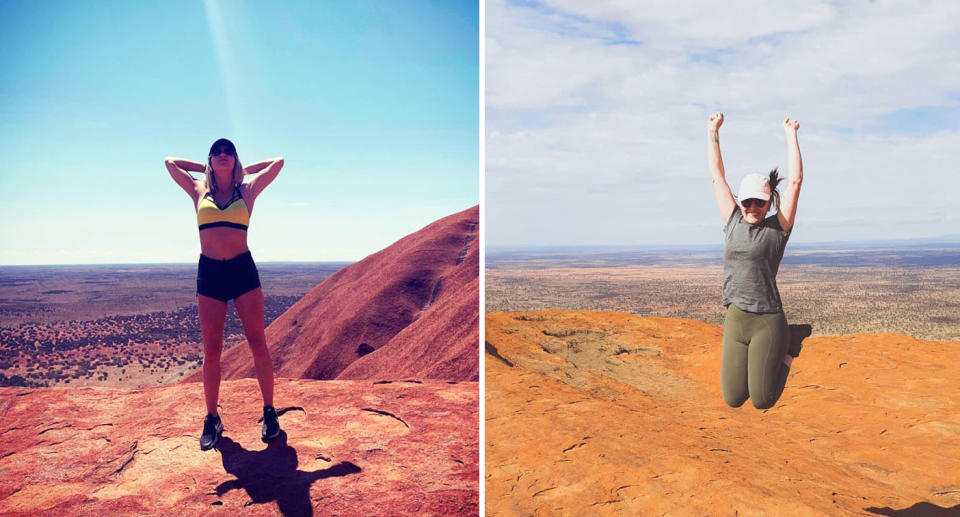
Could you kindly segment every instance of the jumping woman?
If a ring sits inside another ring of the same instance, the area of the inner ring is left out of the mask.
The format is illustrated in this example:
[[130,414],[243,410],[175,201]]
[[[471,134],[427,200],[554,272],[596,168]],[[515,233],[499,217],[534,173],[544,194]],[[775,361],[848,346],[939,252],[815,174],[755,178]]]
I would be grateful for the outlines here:
[[[254,359],[255,369],[264,404],[262,439],[269,442],[281,432],[273,403],[273,366],[264,335],[264,301],[257,269],[247,245],[247,230],[254,203],[259,194],[276,178],[284,163],[282,157],[266,160],[243,168],[233,143],[226,139],[219,139],[211,146],[206,164],[178,158],[167,158],[164,163],[172,178],[192,199],[197,216],[201,249],[197,277],[198,312],[204,346],[203,379],[206,411],[200,443],[202,451],[214,447],[223,429],[218,410],[220,375],[220,361],[228,300],[233,300]],[[196,181],[189,172],[204,172],[204,178]]]
[[[730,407],[740,407],[749,397],[756,409],[767,409],[773,406],[782,394],[792,359],[791,343],[797,343],[811,331],[809,324],[788,327],[776,282],[776,274],[794,223],[803,172],[797,133],[800,123],[789,118],[783,120],[782,125],[786,135],[789,176],[782,197],[776,189],[782,180],[775,168],[766,176],[752,172],[742,179],[736,200],[727,182],[719,145],[718,132],[724,118],[722,113],[717,112],[709,116],[707,141],[708,163],[717,204],[724,222],[725,242],[724,258],[723,303],[726,308],[722,349],[721,377],[723,397]],[[776,214],[767,216],[772,204],[776,207]]]

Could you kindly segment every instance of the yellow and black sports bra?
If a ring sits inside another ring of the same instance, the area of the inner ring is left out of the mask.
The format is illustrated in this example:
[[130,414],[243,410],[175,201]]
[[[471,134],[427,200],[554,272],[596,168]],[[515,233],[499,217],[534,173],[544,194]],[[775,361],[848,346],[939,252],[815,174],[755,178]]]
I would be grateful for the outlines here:
[[249,211],[237,187],[234,187],[233,196],[226,206],[222,208],[217,204],[211,192],[207,192],[197,205],[197,218],[199,230],[216,227],[231,227],[246,231],[249,224]]

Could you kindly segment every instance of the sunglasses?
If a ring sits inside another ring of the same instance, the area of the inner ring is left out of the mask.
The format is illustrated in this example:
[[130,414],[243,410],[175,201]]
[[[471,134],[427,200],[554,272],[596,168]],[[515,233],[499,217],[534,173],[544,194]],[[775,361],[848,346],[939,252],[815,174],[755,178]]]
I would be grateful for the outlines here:
[[767,205],[767,201],[753,198],[749,198],[741,201],[741,205],[745,208],[751,208],[754,204],[758,208],[762,208]]
[[236,152],[234,148],[229,146],[219,146],[219,147],[212,149],[210,156],[212,157],[217,156],[221,154],[227,154],[231,156],[236,156]]

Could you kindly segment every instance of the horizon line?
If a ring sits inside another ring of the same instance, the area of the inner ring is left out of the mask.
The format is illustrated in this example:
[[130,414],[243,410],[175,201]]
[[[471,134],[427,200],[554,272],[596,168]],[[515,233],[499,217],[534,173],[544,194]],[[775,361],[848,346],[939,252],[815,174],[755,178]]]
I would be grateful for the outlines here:
[[[490,243],[486,244],[487,251],[494,249],[532,249],[587,248],[658,249],[685,249],[724,248],[723,242],[715,242],[711,243],[653,243],[647,244],[631,243],[627,244],[619,243],[578,244],[562,243],[538,244],[506,244]],[[883,248],[902,246],[931,245],[953,247],[960,246],[960,236],[944,236],[940,237],[895,239],[887,239],[836,241],[791,242],[787,246],[808,248],[823,247],[835,248],[839,246],[861,247],[872,246]]]

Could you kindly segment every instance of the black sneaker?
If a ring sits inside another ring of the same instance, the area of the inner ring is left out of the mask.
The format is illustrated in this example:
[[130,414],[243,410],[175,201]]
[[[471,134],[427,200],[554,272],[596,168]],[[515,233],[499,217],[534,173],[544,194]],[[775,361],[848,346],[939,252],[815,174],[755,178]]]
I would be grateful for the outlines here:
[[263,423],[261,437],[264,442],[270,441],[278,436],[280,432],[280,428],[276,411],[273,406],[265,406],[263,413]]
[[802,348],[802,341],[812,334],[812,326],[808,324],[793,324],[788,325],[790,342],[788,350],[788,354],[793,357],[798,357]]
[[200,444],[201,450],[209,450],[215,446],[219,437],[223,430],[222,422],[219,415],[214,416],[209,414],[205,417],[203,431],[200,440]]

